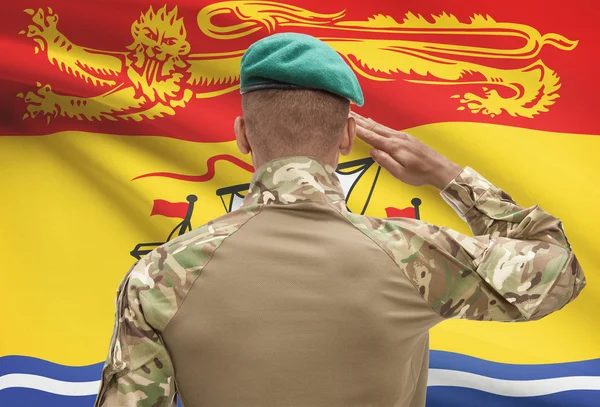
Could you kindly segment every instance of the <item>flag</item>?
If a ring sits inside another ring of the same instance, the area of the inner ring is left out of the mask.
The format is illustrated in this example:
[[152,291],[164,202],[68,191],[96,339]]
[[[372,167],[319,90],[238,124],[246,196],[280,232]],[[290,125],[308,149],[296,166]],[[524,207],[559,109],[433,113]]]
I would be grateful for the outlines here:
[[181,202],[173,203],[165,200],[159,199],[155,199],[153,205],[152,210],[150,216],[159,215],[169,217],[185,219],[188,210],[189,204],[188,202]]
[[410,203],[414,206],[400,209],[393,207],[386,207],[385,210],[387,217],[403,217],[408,218],[419,219],[419,207],[422,202],[419,198],[414,198]]
[[400,209],[392,207],[387,207],[386,209],[385,207],[386,215],[389,217],[399,217],[412,218],[416,218],[415,209],[411,207]]
[[[595,248],[600,222],[596,216],[599,201],[600,135],[596,98],[600,92],[597,23],[598,8],[593,1],[564,2],[559,0],[387,1],[352,2],[347,0],[229,1],[202,0],[120,1],[28,0],[4,4],[0,18],[0,164],[0,243],[3,248],[0,289],[5,329],[0,341],[0,405],[91,406],[113,329],[115,289],[133,262],[160,245],[239,206],[254,170],[251,159],[238,152],[231,125],[240,112],[239,65],[244,51],[256,40],[277,32],[299,32],[314,35],[331,45],[355,71],[365,94],[365,106],[357,112],[411,134],[462,166],[471,166],[524,206],[538,205],[561,219],[589,283],[578,299],[559,312],[534,323],[511,324],[446,321],[432,329],[428,406],[596,406],[600,391],[600,324],[595,311],[600,308],[600,263]],[[470,234],[468,228],[433,188],[403,185],[369,158],[369,147],[358,141],[354,150],[337,168],[350,211],[376,217],[409,216]]]

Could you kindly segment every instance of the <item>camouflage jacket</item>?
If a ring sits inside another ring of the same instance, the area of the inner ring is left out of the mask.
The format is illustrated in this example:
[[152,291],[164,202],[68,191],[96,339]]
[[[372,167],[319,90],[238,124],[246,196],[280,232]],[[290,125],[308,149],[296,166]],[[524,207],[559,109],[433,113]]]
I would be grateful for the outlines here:
[[398,272],[407,278],[440,321],[446,318],[503,321],[522,321],[538,319],[561,308],[576,297],[585,285],[584,276],[567,240],[560,221],[537,206],[524,208],[516,204],[509,195],[493,185],[468,166],[441,192],[441,197],[470,225],[475,238],[419,220],[402,218],[382,219],[353,214],[347,210],[343,190],[333,168],[308,157],[291,157],[268,162],[256,171],[242,207],[169,242],[152,252],[132,267],[118,289],[116,319],[108,357],[102,373],[102,380],[96,406],[175,406],[177,392],[173,364],[162,335],[196,280],[224,241],[254,217],[260,217],[264,205],[285,205],[307,201],[319,202],[330,206],[379,247],[394,261]]

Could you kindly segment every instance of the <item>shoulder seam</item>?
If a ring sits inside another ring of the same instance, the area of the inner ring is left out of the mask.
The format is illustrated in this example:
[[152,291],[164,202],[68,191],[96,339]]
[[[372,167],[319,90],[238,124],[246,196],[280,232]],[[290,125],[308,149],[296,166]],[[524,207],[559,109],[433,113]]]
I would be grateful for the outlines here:
[[404,275],[419,296],[423,301],[432,311],[436,315],[444,319],[423,296],[420,292],[418,288],[405,273],[400,266],[387,250],[377,241],[363,231],[359,228],[349,219],[342,213],[338,211],[334,208],[343,218],[345,220],[357,230],[379,247],[381,251],[382,251],[390,258],[402,275]]
[[[239,227],[230,234],[223,239],[219,246],[214,249],[210,254],[209,258],[200,271],[197,277],[190,283],[189,288],[183,297],[175,312],[173,314],[169,319],[162,330],[160,330],[161,336],[163,332],[167,329],[171,321],[178,313],[185,301],[191,289],[195,283],[202,273],[203,270],[208,266],[217,250],[224,244],[227,239],[228,239],[243,227],[247,223],[251,220],[258,216],[262,211],[264,205],[256,205],[258,209],[257,213],[251,216],[239,225]],[[145,293],[143,290],[140,294],[144,295]]]

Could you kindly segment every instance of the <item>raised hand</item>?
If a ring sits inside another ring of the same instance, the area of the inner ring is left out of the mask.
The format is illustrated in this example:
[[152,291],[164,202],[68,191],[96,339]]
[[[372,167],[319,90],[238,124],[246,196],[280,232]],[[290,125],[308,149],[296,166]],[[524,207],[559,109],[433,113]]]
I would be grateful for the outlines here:
[[357,124],[357,137],[375,148],[369,151],[374,160],[396,178],[404,183],[415,186],[431,185],[441,190],[461,172],[462,168],[419,140],[409,134],[394,130],[351,111],[350,117],[354,118]]

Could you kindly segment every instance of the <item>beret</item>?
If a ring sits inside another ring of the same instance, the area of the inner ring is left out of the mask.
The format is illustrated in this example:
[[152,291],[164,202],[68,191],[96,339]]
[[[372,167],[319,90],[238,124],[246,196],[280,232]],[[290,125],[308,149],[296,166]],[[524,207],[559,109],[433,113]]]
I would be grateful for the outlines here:
[[281,33],[266,37],[252,44],[244,54],[241,61],[240,80],[240,90],[241,94],[264,89],[308,89],[323,90],[348,99],[360,107],[364,104],[364,100],[361,88],[357,78],[352,69],[334,49],[325,43],[309,35],[294,33]]

